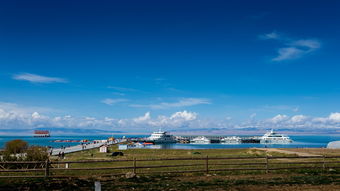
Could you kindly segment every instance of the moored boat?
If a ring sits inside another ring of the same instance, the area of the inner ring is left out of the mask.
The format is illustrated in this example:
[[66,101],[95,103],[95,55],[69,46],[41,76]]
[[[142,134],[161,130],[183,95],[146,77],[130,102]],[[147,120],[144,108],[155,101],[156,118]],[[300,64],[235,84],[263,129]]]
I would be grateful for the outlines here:
[[190,139],[190,143],[197,144],[210,144],[211,142],[211,140],[204,136],[201,136],[194,138],[191,140]]
[[226,137],[220,140],[221,143],[224,144],[240,144],[241,142],[241,138],[236,136],[231,136],[233,137]]
[[175,137],[171,135],[164,131],[158,130],[160,131],[154,132],[152,133],[151,136],[146,139],[148,141],[146,142],[151,142],[156,144],[169,143],[175,143],[177,142]]
[[263,144],[287,144],[292,143],[292,140],[287,136],[282,134],[278,134],[272,130],[263,135],[260,139],[260,143]]

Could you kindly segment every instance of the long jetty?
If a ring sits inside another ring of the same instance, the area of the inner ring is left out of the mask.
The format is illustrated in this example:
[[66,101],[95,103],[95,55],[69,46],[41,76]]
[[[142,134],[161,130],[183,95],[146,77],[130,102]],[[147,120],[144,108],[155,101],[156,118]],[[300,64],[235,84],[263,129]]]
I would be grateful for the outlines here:
[[103,145],[112,145],[117,144],[124,141],[119,139],[118,140],[105,142],[91,143],[85,144],[87,143],[77,145],[75,146],[66,147],[60,148],[53,148],[49,151],[51,152],[52,150],[52,154],[50,154],[54,156],[59,154],[63,152],[64,154],[69,153],[77,152],[85,150],[88,150],[101,147]]

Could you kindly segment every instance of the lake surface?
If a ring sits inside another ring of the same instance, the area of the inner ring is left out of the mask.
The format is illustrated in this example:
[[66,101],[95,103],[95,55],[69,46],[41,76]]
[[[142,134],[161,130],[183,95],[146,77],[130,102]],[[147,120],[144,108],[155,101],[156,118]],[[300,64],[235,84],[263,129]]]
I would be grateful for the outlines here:
[[[328,143],[332,141],[336,141],[340,140],[340,135],[309,135],[301,136],[303,135],[295,136],[291,135],[290,137],[294,142],[290,144],[277,145],[253,144],[181,144],[179,143],[175,144],[157,145],[150,147],[145,148],[164,149],[211,149],[234,148],[251,148],[256,147],[261,148],[265,147],[272,148],[317,148],[326,147]],[[93,136],[85,136],[56,136],[45,138],[38,138],[27,136],[0,136],[0,148],[4,148],[5,143],[11,140],[17,139],[21,139],[28,142],[30,145],[49,146],[56,148],[63,146],[71,146],[80,144],[75,142],[52,142],[58,140],[78,140],[78,141],[86,139],[89,140],[101,140],[109,138],[107,135]],[[127,138],[132,137],[147,137],[144,135],[126,135]],[[114,138],[120,138],[124,135],[118,135]]]

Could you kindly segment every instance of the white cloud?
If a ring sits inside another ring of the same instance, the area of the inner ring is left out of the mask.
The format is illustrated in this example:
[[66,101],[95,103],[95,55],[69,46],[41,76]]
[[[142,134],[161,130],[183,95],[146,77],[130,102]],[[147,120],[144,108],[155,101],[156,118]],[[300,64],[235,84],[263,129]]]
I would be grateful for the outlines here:
[[292,119],[290,119],[292,123],[299,123],[303,122],[308,118],[306,116],[302,115],[296,115],[292,117],[290,118]]
[[145,122],[151,119],[151,116],[150,112],[148,112],[143,115],[145,116],[143,116],[138,117],[132,120],[137,123],[144,122]]
[[143,116],[132,119],[135,124],[129,124],[132,126],[138,125],[142,125],[144,127],[146,126],[158,128],[162,127],[165,128],[178,128],[186,126],[190,126],[191,123],[196,121],[197,120],[197,116],[198,114],[194,112],[184,111],[180,111],[174,113],[169,117],[161,115],[155,118],[151,118],[151,116],[150,112],[148,112]]
[[86,120],[93,121],[97,119],[93,117],[92,117],[87,117],[83,118]]
[[261,40],[262,39],[266,40],[271,39],[279,39],[280,37],[280,35],[276,32],[272,32],[270,33],[264,34],[259,36]]
[[62,78],[52,77],[43,76],[35,74],[28,73],[24,73],[22,74],[17,74],[13,76],[13,79],[18,80],[28,81],[32,83],[65,83],[69,82],[67,80]]
[[105,117],[101,119],[89,116],[83,117],[74,117],[69,115],[61,116],[50,117],[42,114],[36,111],[32,111],[24,107],[9,103],[3,104],[2,105],[0,101],[0,127],[4,129],[30,129],[38,127],[51,127],[74,128],[89,128],[102,129],[109,130],[114,128],[129,129],[150,128],[169,127],[173,128],[182,127],[183,125],[187,125],[187,122],[194,121],[196,120],[197,114],[193,112],[186,111],[176,112],[168,117],[166,116],[160,116],[152,118],[150,112],[146,112],[143,116],[138,117],[129,119],[117,119],[109,117]]
[[35,119],[39,119],[41,117],[39,113],[38,112],[34,112],[33,114],[32,112],[32,118]]
[[283,121],[289,118],[288,117],[287,115],[283,115],[279,114],[274,117],[268,120],[270,122],[274,123],[278,123]]
[[129,106],[134,107],[141,108],[160,109],[166,109],[171,108],[184,107],[197,105],[204,104],[209,104],[211,103],[210,100],[203,98],[183,98],[176,102],[163,102],[156,104],[132,104]]
[[125,99],[114,99],[108,98],[101,101],[101,102],[108,105],[112,105],[123,102],[127,102],[129,100]]
[[337,113],[331,113],[328,118],[329,118],[329,120],[336,122],[340,122],[340,113],[336,112]]
[[289,44],[289,45],[294,46],[305,48],[304,47],[311,49],[311,50],[320,48],[320,42],[317,40],[309,39],[305,39],[307,40],[297,40],[290,43]]
[[280,48],[278,51],[278,55],[271,60],[274,61],[282,61],[284,60],[295,59],[300,57],[306,52],[298,48],[294,47],[286,47],[284,48]]
[[333,112],[335,113],[331,113],[328,117],[319,117],[313,118],[313,122],[324,124],[326,123],[329,124],[336,124],[340,123],[340,113],[336,112]]
[[319,40],[313,39],[302,39],[294,40],[290,38],[284,37],[283,37],[275,32],[271,32],[273,33],[263,34],[265,35],[260,35],[260,39],[267,40],[271,39],[276,40],[284,46],[284,47],[279,48],[277,51],[277,56],[276,56],[271,60],[277,62],[288,60],[296,59],[311,53],[315,51],[320,48],[321,44]]
[[174,120],[182,119],[186,121],[188,121],[195,120],[197,117],[197,113],[191,112],[189,112],[185,110],[181,112],[177,112],[172,115],[171,116],[170,118],[171,120],[176,119]]

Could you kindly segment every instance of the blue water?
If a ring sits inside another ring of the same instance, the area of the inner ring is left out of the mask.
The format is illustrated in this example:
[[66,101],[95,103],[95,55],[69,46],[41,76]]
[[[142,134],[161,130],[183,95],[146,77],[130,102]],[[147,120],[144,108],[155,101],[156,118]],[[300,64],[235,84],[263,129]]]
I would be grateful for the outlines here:
[[[272,148],[317,148],[326,147],[329,142],[334,141],[340,140],[340,135],[311,135],[301,136],[303,135],[295,136],[290,136],[294,142],[290,144],[278,145],[251,144],[234,144],[236,145],[226,144],[173,144],[161,145],[153,148],[164,149],[207,149],[230,148],[251,148],[256,147],[261,148],[265,147]],[[56,136],[45,138],[38,138],[26,136],[0,136],[0,148],[3,148],[6,142],[16,139],[21,139],[28,142],[30,145],[49,146],[56,148],[63,146],[72,146],[80,143],[74,142],[52,142],[55,140],[85,140],[83,139],[92,140],[103,140],[109,137],[105,135],[100,136]],[[126,137],[146,137],[139,135],[126,135]],[[113,136],[120,139],[123,135]]]
[[[89,135],[86,135],[82,136],[58,136],[46,137],[42,138],[29,136],[0,136],[0,148],[4,148],[5,145],[8,141],[16,139],[20,139],[25,141],[29,143],[29,145],[46,146],[50,146],[56,148],[58,148],[62,146],[72,146],[81,144],[78,142],[53,142],[56,140],[75,140],[80,141],[85,139],[90,141],[97,140],[106,140],[106,139],[111,136],[106,135],[94,136]],[[127,135],[124,137],[145,137],[145,134],[144,136],[134,135]],[[122,138],[123,134],[118,136],[113,136],[116,138]]]

